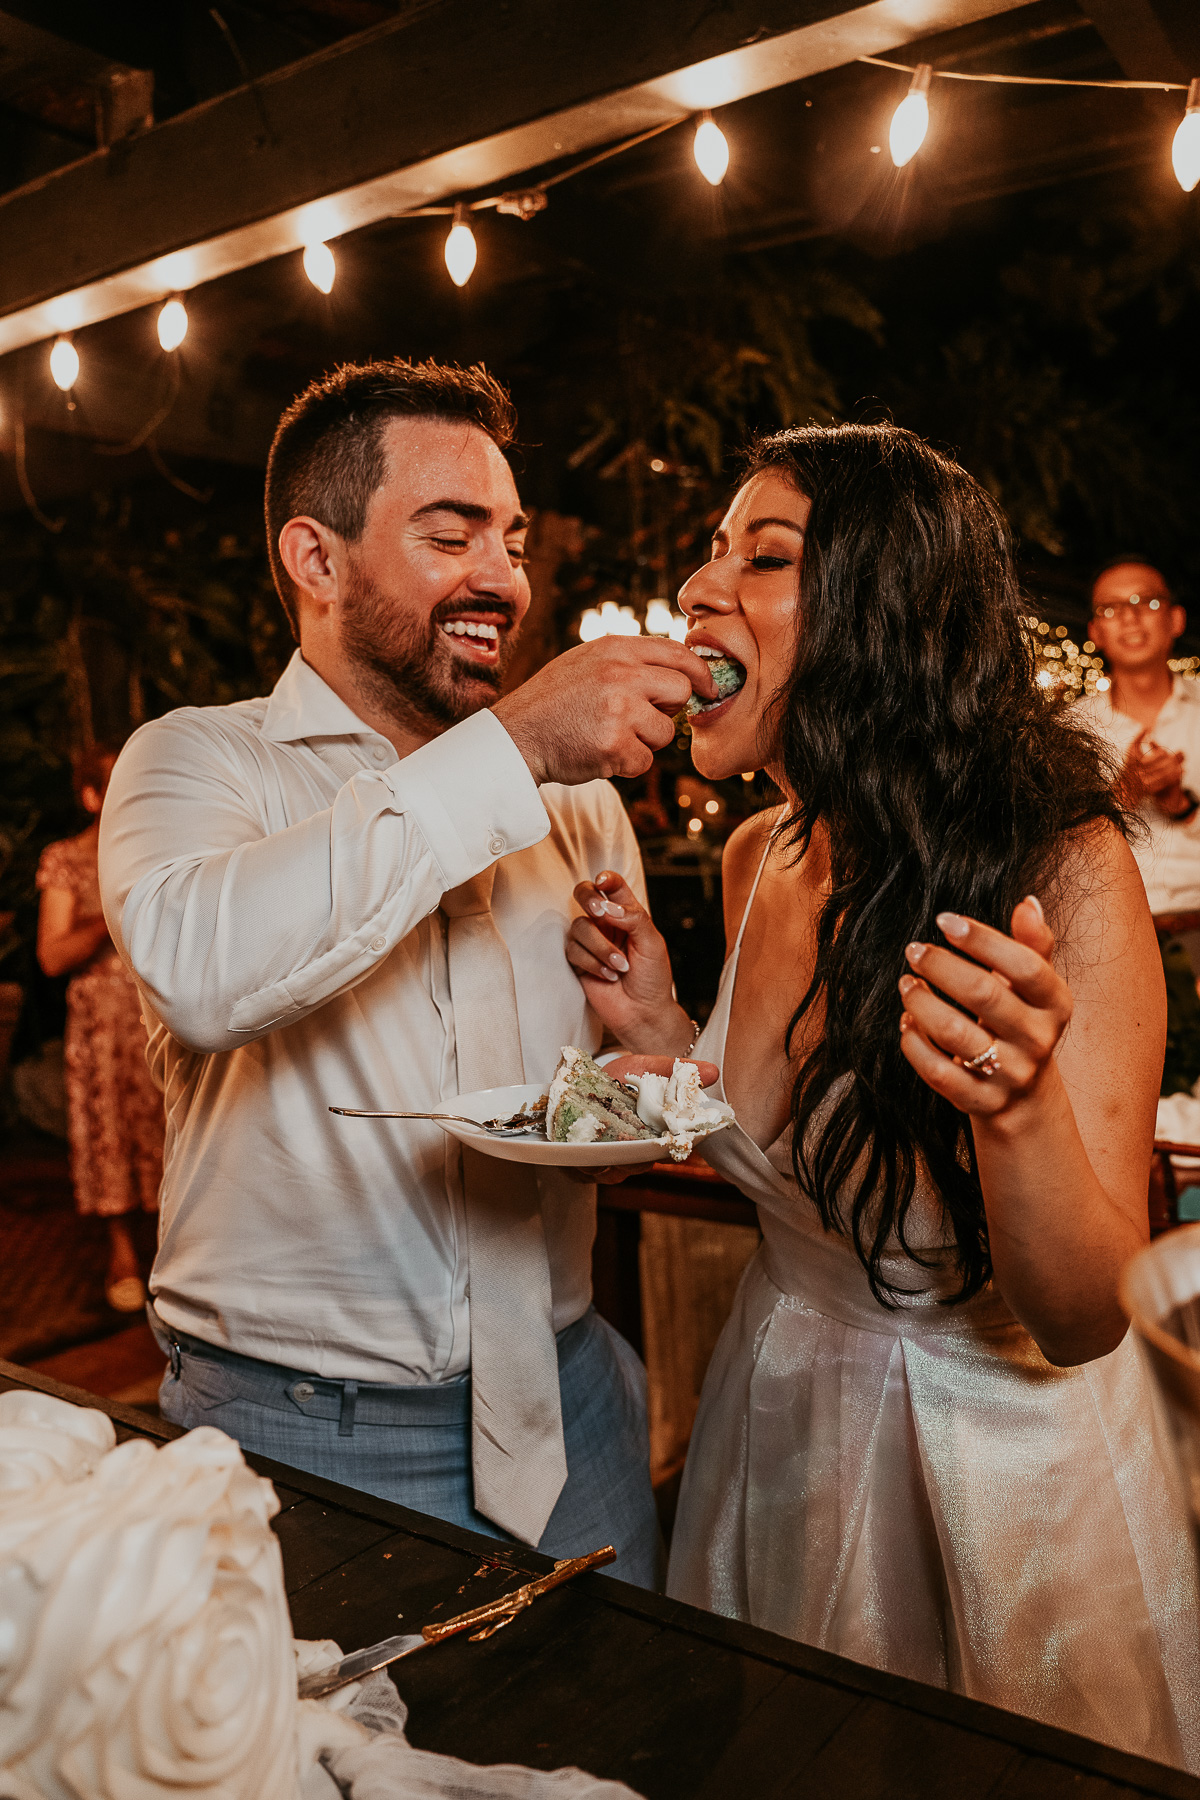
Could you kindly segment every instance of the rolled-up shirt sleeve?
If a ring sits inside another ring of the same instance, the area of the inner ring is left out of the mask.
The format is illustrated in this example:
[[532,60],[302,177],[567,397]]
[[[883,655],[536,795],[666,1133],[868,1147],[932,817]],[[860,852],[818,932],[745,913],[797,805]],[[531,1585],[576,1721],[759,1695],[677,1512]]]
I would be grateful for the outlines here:
[[365,977],[455,887],[507,854],[527,848],[547,835],[550,823],[526,764],[502,725],[488,712],[477,714],[383,771],[361,770],[344,783],[330,804],[298,823],[284,824],[270,760],[247,730],[216,733],[202,712],[185,710],[143,727],[124,748],[113,772],[101,819],[99,877],[111,936],[157,1014],[180,1042],[198,1052],[221,1052],[297,1020]]

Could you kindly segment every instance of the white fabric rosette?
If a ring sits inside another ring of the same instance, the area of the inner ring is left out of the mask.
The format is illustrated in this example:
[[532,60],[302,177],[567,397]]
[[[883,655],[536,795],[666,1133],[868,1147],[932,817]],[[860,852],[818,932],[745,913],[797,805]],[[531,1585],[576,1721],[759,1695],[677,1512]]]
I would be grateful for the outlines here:
[[297,1790],[295,1661],[278,1544],[267,1523],[279,1506],[270,1484],[248,1470],[234,1441],[205,1427],[157,1449],[142,1439],[115,1446],[112,1425],[102,1414],[27,1392],[0,1394],[0,1792],[17,1800],[145,1800],[164,1791],[185,1790],[192,1800],[293,1800]]

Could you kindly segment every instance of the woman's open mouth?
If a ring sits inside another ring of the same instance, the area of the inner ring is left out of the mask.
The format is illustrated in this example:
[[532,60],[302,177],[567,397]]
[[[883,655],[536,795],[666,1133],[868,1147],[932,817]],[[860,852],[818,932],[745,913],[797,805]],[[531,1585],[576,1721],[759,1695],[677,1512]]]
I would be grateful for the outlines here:
[[717,697],[711,701],[703,701],[694,692],[684,709],[686,718],[693,719],[712,714],[725,707],[743,687],[747,678],[745,668],[730,656],[706,646],[696,646],[697,651],[708,664],[709,671],[717,688]]

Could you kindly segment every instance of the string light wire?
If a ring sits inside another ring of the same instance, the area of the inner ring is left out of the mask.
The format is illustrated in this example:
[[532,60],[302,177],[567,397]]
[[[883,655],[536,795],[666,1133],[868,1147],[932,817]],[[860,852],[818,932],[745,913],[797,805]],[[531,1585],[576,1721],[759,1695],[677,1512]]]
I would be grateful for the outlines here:
[[[1161,81],[1111,80],[977,73],[933,68],[933,78],[1009,85],[1075,87],[1163,92],[1188,92],[1189,83]],[[869,55],[862,55],[855,60],[862,63],[914,76],[919,65],[909,65]]]

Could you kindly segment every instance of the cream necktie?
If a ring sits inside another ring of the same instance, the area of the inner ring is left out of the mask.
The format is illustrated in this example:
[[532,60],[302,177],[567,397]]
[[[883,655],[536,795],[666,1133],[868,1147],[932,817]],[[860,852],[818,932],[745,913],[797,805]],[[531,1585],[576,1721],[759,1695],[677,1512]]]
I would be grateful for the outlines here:
[[[537,1545],[567,1476],[548,1255],[536,1177],[528,1166],[492,1158],[465,1148],[462,1152],[468,1247],[474,1491],[476,1509],[519,1540]],[[461,1093],[514,1084],[525,1080],[511,958],[491,912],[495,866],[442,896],[442,909],[448,920],[448,963]]]

